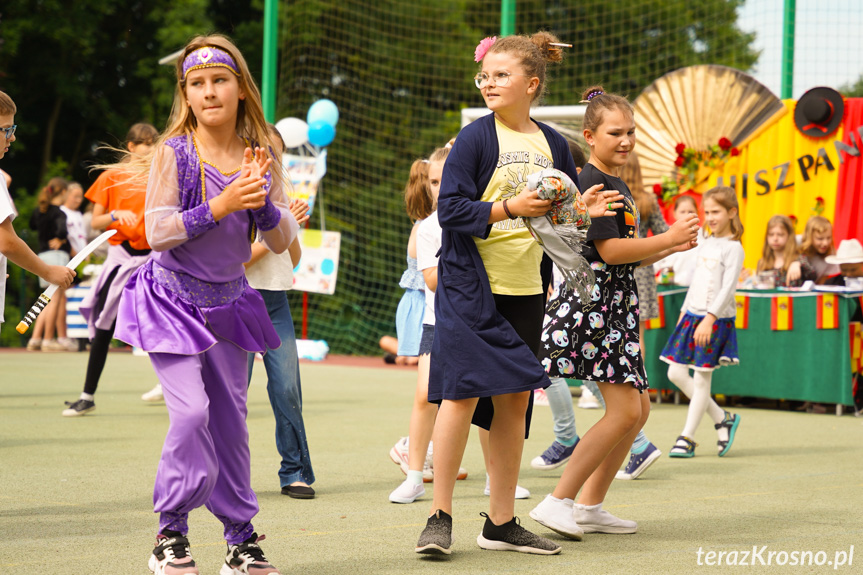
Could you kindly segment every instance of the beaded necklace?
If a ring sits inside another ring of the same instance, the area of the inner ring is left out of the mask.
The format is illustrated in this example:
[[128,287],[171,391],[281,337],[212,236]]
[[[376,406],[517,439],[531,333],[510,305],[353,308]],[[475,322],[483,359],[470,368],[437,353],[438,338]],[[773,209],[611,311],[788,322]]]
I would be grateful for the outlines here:
[[[212,162],[204,159],[199,149],[196,136],[193,134],[192,139],[194,148],[200,164],[202,202],[207,202],[205,164],[211,166],[220,172],[223,176],[230,176],[240,171],[242,167],[238,167],[229,172],[223,171],[219,166]],[[251,224],[250,237],[250,243],[254,243],[257,232],[257,228],[253,219],[250,215]],[[248,140],[242,137],[245,146],[250,147]]]

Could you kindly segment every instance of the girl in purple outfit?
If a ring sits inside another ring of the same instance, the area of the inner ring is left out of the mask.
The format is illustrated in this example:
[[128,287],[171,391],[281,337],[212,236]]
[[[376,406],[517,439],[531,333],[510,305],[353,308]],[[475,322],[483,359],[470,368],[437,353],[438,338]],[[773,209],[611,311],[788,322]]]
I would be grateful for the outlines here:
[[156,145],[151,158],[145,208],[146,235],[153,249],[152,258],[130,278],[122,296],[115,337],[147,351],[161,384],[170,421],[156,477],[153,506],[160,515],[159,533],[148,567],[158,575],[198,575],[186,535],[188,512],[204,504],[223,524],[229,553],[219,575],[278,575],[278,570],[266,561],[251,522],[259,507],[250,483],[250,460],[246,422],[247,354],[280,347],[261,296],[246,283],[243,263],[251,258],[251,244],[259,230],[266,246],[277,254],[286,250],[298,233],[298,224],[290,213],[278,169],[269,170],[274,158],[258,90],[238,49],[224,36],[195,37],[186,47],[177,63],[178,85],[171,125]]

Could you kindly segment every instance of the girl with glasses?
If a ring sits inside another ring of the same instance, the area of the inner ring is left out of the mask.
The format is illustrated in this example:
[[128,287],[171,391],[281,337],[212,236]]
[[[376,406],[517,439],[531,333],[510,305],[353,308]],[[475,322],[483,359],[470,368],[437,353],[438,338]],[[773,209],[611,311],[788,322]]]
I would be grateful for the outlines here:
[[[471,422],[489,430],[490,507],[477,542],[482,548],[541,554],[559,554],[560,546],[521,527],[514,515],[514,500],[523,445],[529,422],[533,390],[550,384],[537,358],[544,305],[539,265],[543,253],[520,218],[545,215],[552,202],[539,199],[536,191],[527,190],[526,181],[529,174],[553,167],[565,172],[575,183],[579,179],[565,138],[547,126],[530,119],[530,109],[545,91],[547,64],[563,59],[556,37],[543,31],[534,35],[482,40],[474,56],[482,65],[476,80],[490,113],[461,131],[444,165],[438,207],[439,222],[443,231],[436,297],[436,330],[431,356],[428,400],[441,403],[433,434],[435,487],[431,515],[415,549],[419,553],[450,554],[452,541],[452,495]],[[608,199],[595,189],[585,196],[593,216],[605,215]]]

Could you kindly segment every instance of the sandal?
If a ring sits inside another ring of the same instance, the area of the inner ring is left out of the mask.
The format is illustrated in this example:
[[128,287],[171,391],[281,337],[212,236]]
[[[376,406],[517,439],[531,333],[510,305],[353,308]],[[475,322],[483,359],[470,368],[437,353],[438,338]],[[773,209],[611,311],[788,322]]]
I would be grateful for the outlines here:
[[741,417],[737,414],[732,414],[726,411],[724,420],[721,423],[713,425],[717,431],[723,428],[728,429],[728,440],[718,440],[717,444],[719,451],[718,456],[723,457],[730,449],[735,438],[736,430],[739,425]]
[[[669,457],[678,458],[690,458],[694,457],[695,446],[699,445],[689,438],[683,436],[679,436],[676,443],[669,452]],[[677,444],[682,442],[686,445],[679,445]]]

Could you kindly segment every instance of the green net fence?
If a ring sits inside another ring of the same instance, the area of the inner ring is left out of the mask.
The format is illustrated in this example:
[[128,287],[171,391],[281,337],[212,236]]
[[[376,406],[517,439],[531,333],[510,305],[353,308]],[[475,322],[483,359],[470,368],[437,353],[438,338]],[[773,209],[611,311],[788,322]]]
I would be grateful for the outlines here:
[[[394,314],[402,291],[397,284],[405,265],[406,245],[411,224],[405,213],[402,194],[411,161],[427,155],[459,131],[461,108],[484,105],[471,80],[477,69],[472,53],[479,39],[499,33],[501,12],[500,0],[417,2],[340,0],[328,2],[300,0],[282,8],[278,117],[303,117],[310,104],[323,97],[335,101],[342,112],[337,137],[329,149],[329,172],[322,184],[327,229],[343,233],[337,290],[333,296],[308,294],[308,337],[327,340],[334,353],[377,354],[380,335],[395,333]],[[552,69],[545,105],[575,105],[584,87],[600,82],[606,89],[635,98],[645,86],[663,74],[683,66],[705,63],[725,65],[754,73],[778,95],[780,88],[784,2],[780,0],[616,0],[517,1],[516,32],[524,34],[546,29],[573,46],[563,64]],[[863,19],[863,11],[856,0],[797,0],[794,97],[816,84],[851,88],[863,69],[863,46],[857,38]],[[302,294],[291,294],[297,324],[302,313]],[[319,209],[309,225],[321,227]]]
[[[331,2],[301,1],[286,6],[281,13],[278,117],[303,117],[311,103],[325,97],[337,103],[341,116],[336,139],[329,147],[328,170],[317,202],[325,204],[326,230],[342,232],[338,284],[334,295],[308,294],[308,338],[327,340],[333,353],[379,354],[378,341],[382,334],[395,334],[395,311],[402,292],[397,283],[406,265],[406,246],[411,224],[404,210],[403,190],[412,160],[426,156],[459,131],[461,108],[484,105],[471,79],[478,69],[473,60],[474,48],[481,38],[499,33],[500,2],[487,0],[423,2],[335,0]],[[573,46],[564,62],[552,71],[546,105],[576,104],[584,87],[601,82],[606,89],[635,97],[652,80],[671,70],[696,63],[717,63],[748,70],[758,57],[750,46],[753,36],[736,28],[736,3],[723,0],[654,0],[517,2],[516,33],[531,33],[545,28]],[[302,293],[292,293],[290,302],[299,329],[302,312]],[[320,209],[316,209],[309,226],[321,227]]]

